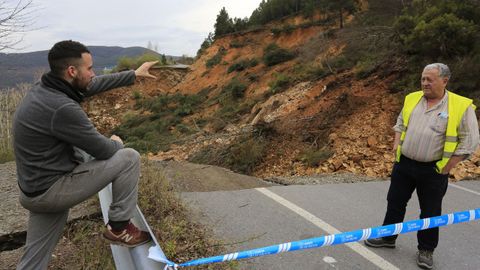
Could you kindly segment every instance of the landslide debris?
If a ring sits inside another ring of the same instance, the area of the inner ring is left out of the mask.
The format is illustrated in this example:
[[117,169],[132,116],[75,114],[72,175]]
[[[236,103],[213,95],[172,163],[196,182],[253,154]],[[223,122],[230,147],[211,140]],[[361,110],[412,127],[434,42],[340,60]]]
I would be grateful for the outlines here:
[[[151,112],[136,105],[140,99],[176,94],[189,95],[201,95],[205,100],[201,105],[192,109],[176,124],[168,129],[172,136],[179,136],[170,144],[162,147],[163,151],[149,151],[148,156],[153,160],[166,160],[185,161],[209,149],[222,149],[237,143],[241,136],[255,132],[259,126],[268,125],[274,134],[269,136],[261,162],[255,166],[251,175],[264,178],[298,176],[339,172],[360,174],[372,177],[388,177],[395,157],[392,148],[394,134],[392,128],[402,105],[404,94],[391,92],[390,83],[399,79],[396,66],[376,66],[365,71],[358,68],[341,69],[338,63],[345,60],[343,54],[352,30],[338,30],[312,23],[310,27],[299,27],[288,33],[272,34],[268,25],[265,29],[229,35],[218,39],[187,70],[161,69],[153,71],[158,80],[143,79],[134,86],[108,92],[87,102],[85,108],[99,130],[109,135],[127,116],[136,115],[150,116]],[[468,161],[464,162],[451,172],[454,180],[479,177],[479,151]],[[264,50],[272,44],[294,54],[295,58],[270,66],[263,61]],[[299,25],[304,22],[304,18],[293,17],[285,20],[277,28],[287,25]],[[318,158],[312,161],[312,155]]]

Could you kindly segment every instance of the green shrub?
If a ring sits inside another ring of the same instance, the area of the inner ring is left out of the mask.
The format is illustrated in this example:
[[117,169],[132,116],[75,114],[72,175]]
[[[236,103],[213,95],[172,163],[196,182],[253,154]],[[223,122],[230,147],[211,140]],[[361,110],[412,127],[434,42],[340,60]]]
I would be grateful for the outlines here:
[[300,152],[299,158],[304,164],[310,167],[316,167],[329,158],[333,155],[333,153],[330,149],[326,148],[324,148],[319,150],[317,149],[310,149],[306,150],[301,153]]
[[433,59],[440,57],[451,57],[464,55],[472,50],[473,42],[477,28],[472,22],[466,21],[459,18],[452,14],[445,14],[436,18],[429,22],[422,21],[417,24],[410,35],[406,36],[404,41],[406,44],[407,50],[413,54],[418,54],[418,53],[429,56]]
[[143,97],[142,96],[140,92],[141,91],[135,90],[134,90],[132,94],[133,98],[138,101],[139,100]]
[[276,73],[275,75],[274,73],[275,80],[269,83],[269,87],[270,87],[269,91],[273,94],[279,93],[283,91],[291,84],[292,78],[289,76],[282,73]]
[[394,93],[399,92],[405,92],[405,93],[420,89],[420,78],[419,73],[420,75],[421,71],[417,69],[417,73],[413,72],[409,73],[401,74],[401,76],[391,84],[389,88],[390,92]]
[[477,104],[480,97],[480,80],[477,72],[471,72],[474,70],[480,70],[480,53],[478,53],[473,56],[468,56],[459,58],[452,64],[450,66],[453,75],[449,83],[448,88],[455,92],[469,97],[475,99]]
[[238,120],[240,116],[246,113],[250,112],[251,108],[255,105],[256,100],[249,100],[241,101],[247,88],[245,84],[236,78],[234,78],[230,83],[223,88],[217,99],[221,106],[219,110],[215,114],[215,116],[223,121],[224,123],[218,123],[218,126],[222,126],[226,123],[234,122]]
[[220,47],[215,55],[211,58],[206,61],[206,66],[207,68],[211,68],[216,65],[217,65],[222,62],[223,57],[226,53],[226,49],[224,47]]
[[365,60],[357,62],[356,69],[355,75],[357,79],[362,79],[367,77],[373,73],[378,68],[378,64],[372,59],[367,59]]
[[169,127],[178,123],[179,119],[173,118],[153,119],[149,116],[145,116],[137,115],[139,116],[134,116],[127,119],[113,131],[124,139],[126,146],[134,148],[143,153],[148,152],[164,151],[169,149],[169,145],[175,138],[170,132]]
[[331,74],[331,72],[327,69],[319,65],[315,64],[301,64],[294,67],[294,80],[299,81],[312,81],[321,79]]
[[228,122],[227,122],[220,117],[214,117],[209,121],[210,123],[210,125],[214,132],[217,132],[222,130],[227,126]]
[[248,134],[250,135],[245,135],[237,139],[233,144],[222,147],[216,148],[209,146],[205,147],[200,151],[192,156],[189,160],[191,162],[214,165],[228,168],[236,172],[246,174],[251,174],[255,168],[263,159],[266,153],[267,145],[267,140],[263,137],[259,137]]
[[136,61],[132,58],[126,57],[120,57],[117,64],[116,68],[113,70],[119,71],[132,69],[135,65]]
[[295,53],[289,51],[285,49],[280,47],[274,43],[270,43],[264,50],[264,54],[263,59],[266,65],[269,66],[273,66],[277,64],[285,62],[295,58]]
[[309,73],[308,73],[312,79],[313,80],[321,79],[331,74],[332,73],[328,70],[322,67],[318,67],[318,66],[309,70]]
[[160,55],[158,55],[150,53],[146,53],[137,57],[120,57],[116,66],[113,71],[120,71],[124,70],[135,69],[145,62],[150,61],[158,61],[160,62],[156,65],[160,65],[161,61],[162,60]]
[[282,30],[281,28],[277,28],[275,27],[271,29],[271,33],[276,36],[280,34],[281,34]]
[[192,134],[193,132],[192,128],[187,125],[183,124],[177,124],[175,127],[178,132],[185,134]]
[[258,60],[254,58],[250,59],[243,59],[233,64],[228,68],[227,72],[230,73],[234,71],[242,71],[250,67],[256,67],[254,66],[258,65]]
[[221,129],[226,126],[226,124],[234,122],[244,113],[246,113],[246,110],[244,106],[245,103],[240,102],[232,100],[225,100],[221,102],[222,106],[216,113],[216,116],[221,119],[222,119],[223,123],[217,123],[217,126]]
[[336,33],[336,29],[329,29],[323,32],[323,37],[328,39],[332,39],[335,38]]
[[230,47],[231,48],[241,48],[245,46],[246,46],[246,42],[244,41],[237,40],[233,40],[232,42],[231,40]]
[[192,113],[194,108],[201,104],[201,102],[206,98],[199,95],[186,95],[177,94],[173,95],[164,95],[149,99],[141,100],[137,100],[136,107],[138,109],[145,109],[149,111],[158,114],[167,113],[172,113],[178,116],[184,116],[188,115]]
[[248,74],[247,77],[249,81],[253,82],[257,82],[259,78],[259,75],[258,74],[250,73],[252,74]]
[[348,69],[352,68],[355,65],[356,59],[352,58],[349,57],[344,54],[335,57],[331,59],[324,61],[325,65],[332,69],[335,72],[341,72]]
[[[137,99],[136,108],[150,112],[150,114],[139,114],[135,115],[131,114],[126,115],[121,124],[113,132],[123,138],[127,145],[135,148],[141,152],[149,152],[164,151],[169,149],[169,145],[175,140],[177,136],[171,133],[172,130],[177,130],[180,134],[189,134],[193,131],[189,127],[182,123],[182,118],[193,113],[205,98],[205,96],[195,95],[187,95],[176,94],[172,95],[164,95],[153,98],[145,99]],[[171,128],[176,126],[176,129]]]
[[139,67],[139,66],[145,62],[152,61],[158,61],[160,62],[156,65],[161,65],[162,61],[162,57],[159,55],[151,53],[146,53],[139,56],[139,57],[135,59],[136,61],[134,70],[135,69]]
[[439,58],[451,58],[465,55],[471,52],[475,44],[474,40],[478,38],[480,19],[480,9],[478,5],[478,1],[462,1],[446,0],[433,2],[426,5],[426,1],[414,1],[409,9],[405,9],[403,14],[396,19],[394,25],[395,38],[403,45],[402,47],[408,53],[430,61],[435,61]]
[[225,98],[228,99],[235,99],[233,100],[239,99],[244,97],[245,90],[247,89],[247,86],[238,79],[234,77],[227,85],[223,87],[221,95]]
[[282,32],[289,34],[293,32],[296,28],[297,30],[297,27],[293,25],[287,24],[289,25],[284,25],[282,28]]

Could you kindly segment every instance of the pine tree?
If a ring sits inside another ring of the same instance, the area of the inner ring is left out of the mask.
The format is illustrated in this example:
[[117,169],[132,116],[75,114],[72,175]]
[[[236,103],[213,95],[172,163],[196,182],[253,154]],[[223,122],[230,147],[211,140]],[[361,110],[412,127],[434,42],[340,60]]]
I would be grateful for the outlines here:
[[196,57],[199,57],[204,51],[210,47],[214,40],[214,38],[213,33],[210,32],[201,45],[199,50],[197,52]]
[[226,7],[223,7],[220,12],[217,16],[216,22],[214,26],[215,30],[214,34],[215,38],[229,33],[232,33],[234,29],[233,26],[233,22],[231,18],[229,16],[225,8]]

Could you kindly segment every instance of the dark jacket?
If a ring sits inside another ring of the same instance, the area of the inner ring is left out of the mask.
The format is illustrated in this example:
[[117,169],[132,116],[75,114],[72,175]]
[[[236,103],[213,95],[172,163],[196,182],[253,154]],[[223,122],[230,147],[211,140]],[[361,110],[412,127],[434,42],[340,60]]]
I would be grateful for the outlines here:
[[[114,153],[123,147],[119,142],[110,139],[100,134],[95,128],[79,104],[61,91],[47,87],[40,81],[30,90],[16,110],[13,123],[13,142],[16,161],[18,182],[22,192],[33,193],[47,189],[55,183],[59,178],[73,170],[79,164],[75,160],[73,146],[78,147],[97,159],[101,160],[110,158]],[[98,76],[94,78],[89,86],[85,96],[90,96],[110,89],[133,84],[135,79],[134,71],[129,71],[108,75]]]

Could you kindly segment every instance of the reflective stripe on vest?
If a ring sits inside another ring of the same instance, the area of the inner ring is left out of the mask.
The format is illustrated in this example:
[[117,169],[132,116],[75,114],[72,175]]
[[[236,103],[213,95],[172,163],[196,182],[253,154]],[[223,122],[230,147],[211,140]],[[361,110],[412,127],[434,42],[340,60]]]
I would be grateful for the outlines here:
[[[441,172],[456,149],[458,142],[458,137],[457,130],[461,123],[463,115],[469,106],[472,105],[474,110],[476,107],[472,104],[472,100],[448,91],[448,120],[447,124],[446,137],[442,159],[436,163],[437,171]],[[400,142],[397,148],[396,161],[399,162],[401,154],[401,147],[405,138],[410,116],[413,110],[420,101],[423,96],[423,91],[417,91],[406,96],[402,113],[404,130],[402,132],[400,138]]]

